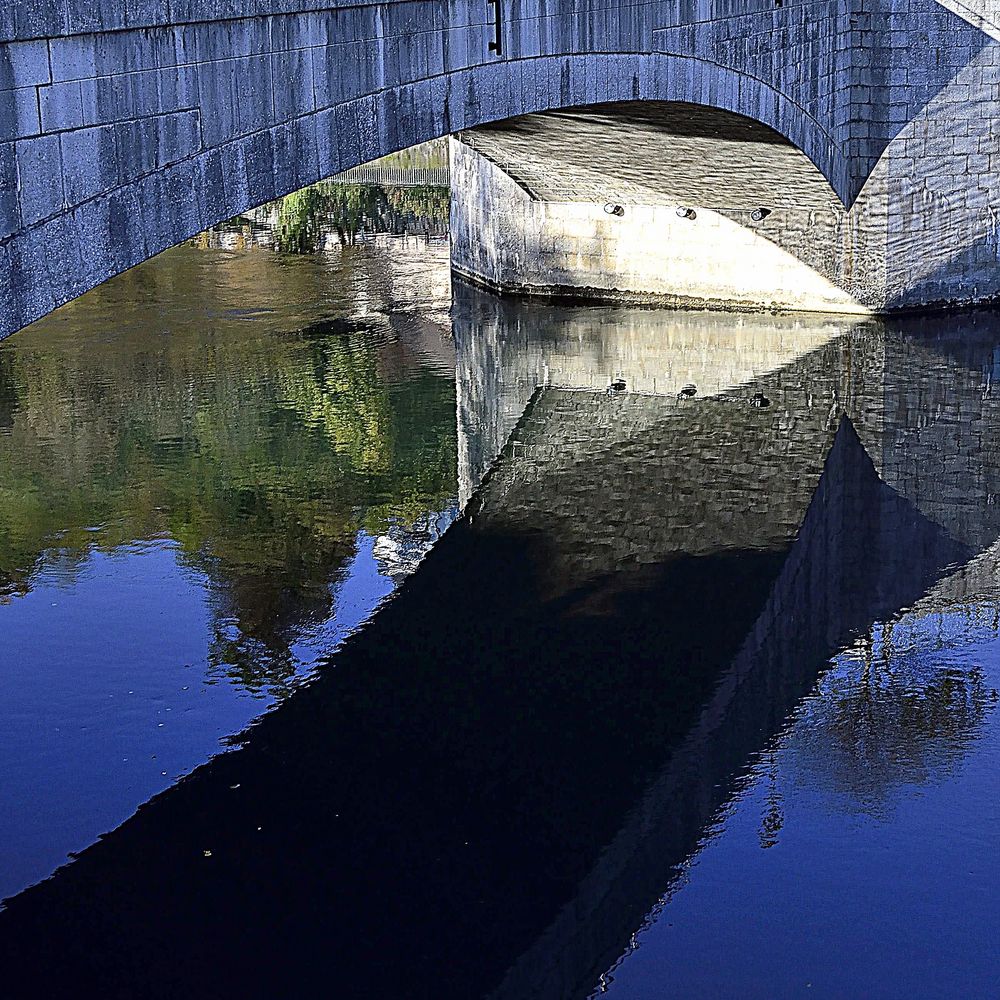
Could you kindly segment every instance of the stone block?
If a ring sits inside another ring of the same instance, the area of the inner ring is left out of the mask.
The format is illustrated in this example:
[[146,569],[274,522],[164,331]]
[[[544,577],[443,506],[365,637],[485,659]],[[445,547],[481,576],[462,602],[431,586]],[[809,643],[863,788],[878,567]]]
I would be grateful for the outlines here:
[[78,81],[55,84],[38,88],[38,97],[40,112],[41,127],[44,132],[55,132],[79,128],[84,124],[82,88]]
[[21,226],[18,192],[18,173],[14,142],[0,143],[0,241],[17,232]]
[[118,162],[115,129],[112,125],[63,131],[59,136],[64,194],[67,206],[72,207],[118,186]]
[[38,91],[33,87],[12,90],[0,91],[0,135],[9,141],[40,134],[40,123],[38,103]]
[[0,44],[0,92],[35,87],[49,83],[51,79],[50,73],[48,48],[45,40]]
[[62,211],[65,203],[62,180],[61,150],[59,136],[47,135],[18,142],[15,147],[16,152],[20,213],[24,226],[31,226]]

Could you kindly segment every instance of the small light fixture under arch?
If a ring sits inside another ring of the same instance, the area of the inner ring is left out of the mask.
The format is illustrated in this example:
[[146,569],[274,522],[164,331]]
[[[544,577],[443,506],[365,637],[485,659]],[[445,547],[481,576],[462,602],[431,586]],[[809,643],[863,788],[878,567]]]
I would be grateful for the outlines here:
[[771,209],[764,207],[759,207],[751,212],[751,219],[755,222],[762,222],[772,213]]
[[676,214],[679,218],[693,220],[697,218],[697,213],[693,208],[682,206],[676,208]]
[[625,214],[625,210],[623,206],[619,204],[609,202],[604,205],[604,212],[609,215],[621,217]]

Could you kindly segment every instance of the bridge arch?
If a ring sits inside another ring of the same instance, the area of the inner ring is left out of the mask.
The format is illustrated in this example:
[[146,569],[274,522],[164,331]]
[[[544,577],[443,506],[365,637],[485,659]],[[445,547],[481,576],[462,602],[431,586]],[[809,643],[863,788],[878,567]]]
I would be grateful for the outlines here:
[[[166,81],[162,71],[145,99],[133,78],[126,96],[115,92],[113,76],[69,81],[79,88],[83,119],[48,97],[53,132],[14,142],[18,217],[6,242],[0,241],[0,283],[11,290],[0,302],[0,337],[8,335],[116,275],[220,222],[361,163],[460,130],[535,112],[606,102],[658,100],[705,104],[752,118],[782,134],[809,156],[844,202],[850,197],[848,172],[839,147],[819,123],[790,98],[760,80],[705,60],[667,54],[603,52],[501,60],[428,76],[318,108],[314,68],[312,89],[293,88],[279,108],[273,76],[259,77],[257,85],[271,88],[269,95],[239,89],[235,68],[224,86]],[[272,111],[251,121],[244,106]],[[39,100],[65,84],[38,86]],[[124,76],[138,78],[146,71],[132,70]],[[88,107],[87,83],[94,83]],[[119,120],[125,108],[134,118]]]

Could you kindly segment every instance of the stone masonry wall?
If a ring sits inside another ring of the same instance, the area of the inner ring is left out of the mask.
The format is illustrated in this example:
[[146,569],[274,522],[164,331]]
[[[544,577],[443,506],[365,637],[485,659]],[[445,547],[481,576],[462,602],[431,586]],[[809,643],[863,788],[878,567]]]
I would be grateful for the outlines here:
[[[648,185],[631,184],[621,178],[620,149],[627,148],[633,163],[637,136],[631,130],[607,128],[610,140],[603,148],[607,162],[584,167],[572,155],[588,161],[593,146],[584,142],[567,152],[577,126],[576,120],[558,115],[551,120],[546,138],[563,141],[556,158],[541,158],[537,135],[521,129],[472,130],[451,141],[452,205],[451,209],[452,263],[458,273],[502,292],[596,300],[650,302],[681,307],[747,310],[786,309],[865,314],[883,295],[884,282],[878,266],[883,254],[868,254],[838,199],[805,157],[792,146],[699,138],[697,152],[668,134],[657,140],[657,155],[650,157]],[[730,194],[744,167],[759,178],[742,199]],[[703,175],[720,161],[721,188],[711,189]],[[750,221],[753,208],[776,205],[762,224]],[[619,205],[622,217],[607,214],[604,205]],[[806,182],[819,179],[822,190],[810,192]],[[719,195],[733,207],[717,207]],[[549,117],[532,115],[513,124]],[[533,181],[543,172],[545,187]],[[685,174],[700,182],[685,185]],[[677,216],[688,207],[692,217]]]
[[[735,111],[772,126],[806,152],[847,205],[881,163],[889,140],[905,132],[908,152],[878,183],[889,193],[912,177],[911,158],[932,156],[941,163],[911,195],[948,232],[947,253],[966,253],[970,268],[982,268],[995,250],[995,235],[979,225],[972,247],[959,234],[963,197],[986,219],[993,196],[992,181],[957,193],[948,186],[960,159],[979,177],[993,161],[997,96],[995,0],[942,4],[934,0],[803,0],[778,7],[760,0],[648,0],[523,0],[504,7],[497,54],[491,12],[481,0],[398,0],[349,6],[333,0],[1,0],[0,5],[0,336],[12,332],[109,277],[218,222],[333,173],[439,135],[540,110],[622,100],[692,101]],[[914,279],[951,295],[948,276],[937,266]],[[906,249],[913,236],[904,227],[891,235]],[[965,103],[979,116],[954,115]]]
[[[471,130],[452,140],[453,210],[453,263],[458,271],[501,290],[582,297],[651,300],[677,305],[877,312],[989,302],[1000,296],[997,214],[1000,209],[1000,132],[996,120],[996,49],[985,50],[888,145],[854,202],[846,208],[806,156],[775,133],[726,113],[691,105],[621,104],[532,116]],[[751,212],[762,205],[769,213],[764,220],[752,220]],[[605,214],[605,204],[621,205],[622,217]]]

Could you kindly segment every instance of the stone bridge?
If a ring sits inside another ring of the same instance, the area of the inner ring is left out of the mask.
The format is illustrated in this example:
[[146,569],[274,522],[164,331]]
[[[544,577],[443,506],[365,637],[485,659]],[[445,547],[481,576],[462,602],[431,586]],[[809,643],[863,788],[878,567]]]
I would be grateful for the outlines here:
[[873,184],[872,218],[886,217],[884,191],[907,203],[906,219],[920,219],[919,240],[931,233],[948,258],[963,254],[959,287],[945,282],[938,297],[977,300],[996,293],[997,56],[997,0],[653,0],[635,3],[604,0],[400,0],[349,4],[325,0],[2,0],[0,30],[0,335],[7,335],[108,278],[226,218],[337,172],[425,140],[527,113],[606,102],[679,101],[721,108],[767,125],[804,152],[846,207]]

